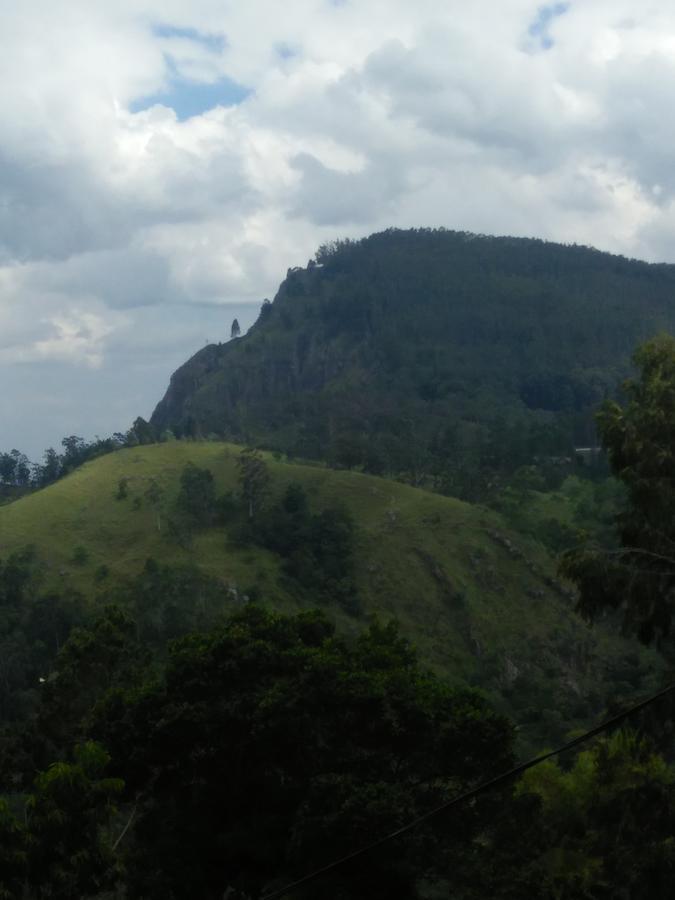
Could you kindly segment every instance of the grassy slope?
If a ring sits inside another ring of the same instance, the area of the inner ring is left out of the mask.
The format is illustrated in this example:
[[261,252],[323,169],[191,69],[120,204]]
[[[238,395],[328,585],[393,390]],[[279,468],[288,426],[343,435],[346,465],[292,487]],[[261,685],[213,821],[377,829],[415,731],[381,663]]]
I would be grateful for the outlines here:
[[[542,734],[570,727],[597,713],[616,683],[615,662],[632,658],[623,691],[645,690],[657,672],[656,657],[598,629],[589,629],[572,612],[572,602],[549,582],[555,567],[540,546],[518,536],[505,545],[506,528],[496,513],[373,476],[279,462],[268,456],[274,495],[292,481],[303,483],[315,511],[325,505],[346,504],[358,524],[358,584],[366,615],[396,616],[426,662],[454,679],[479,684],[504,703],[511,713],[537,731],[534,709],[547,709]],[[104,563],[113,577],[137,574],[149,556],[164,562],[194,562],[242,594],[256,585],[265,601],[289,611],[300,606],[274,555],[255,547],[232,549],[222,527],[200,533],[188,553],[167,536],[166,515],[176,494],[181,470],[188,460],[213,471],[219,492],[236,488],[236,456],[240,448],[220,443],[174,442],[123,450],[93,461],[54,485],[0,509],[0,556],[32,542],[44,566],[44,587],[95,594],[93,574]],[[143,496],[153,477],[164,489],[159,531],[156,512]],[[361,624],[338,610],[330,610],[340,627],[352,631]],[[117,484],[121,477],[129,478],[129,497],[124,501],[115,500]],[[81,567],[71,562],[75,546],[87,548],[90,559]],[[133,510],[134,497],[144,498],[140,509]]]

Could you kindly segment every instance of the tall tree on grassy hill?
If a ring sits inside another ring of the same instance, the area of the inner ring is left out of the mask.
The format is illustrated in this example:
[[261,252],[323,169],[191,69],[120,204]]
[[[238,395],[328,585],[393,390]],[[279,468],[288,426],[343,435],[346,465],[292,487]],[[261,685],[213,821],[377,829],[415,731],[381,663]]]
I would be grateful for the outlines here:
[[235,339],[239,337],[241,333],[241,329],[239,324],[237,318],[235,318],[232,323],[231,330],[231,339]]
[[199,524],[208,524],[212,520],[215,503],[215,484],[213,475],[209,469],[199,467],[190,462],[183,468],[180,479],[180,491],[177,498],[177,506],[180,512]]
[[72,435],[63,438],[61,442],[64,449],[62,461],[62,468],[68,472],[83,462],[86,458],[88,447],[84,439],[76,435]]
[[127,440],[140,444],[150,444],[155,442],[157,438],[155,430],[151,424],[141,417],[137,417],[134,422],[128,436]]
[[10,450],[10,453],[0,453],[0,480],[6,484],[11,484],[23,487],[30,481],[31,469],[31,465],[27,456],[18,450]]
[[0,480],[5,484],[13,485],[16,481],[16,475],[17,459],[10,453],[2,453],[0,456]]
[[639,375],[623,384],[627,402],[622,406],[615,402],[606,403],[597,418],[601,440],[608,453],[612,472],[627,489],[627,507],[618,517],[618,547],[610,549],[593,546],[569,552],[564,559],[563,571],[577,583],[580,591],[580,608],[589,618],[608,608],[622,612],[625,627],[646,642],[654,641],[662,645],[671,634],[675,607],[675,337],[662,335],[642,345],[633,356]]
[[31,465],[26,455],[15,449],[12,449],[11,454],[16,460],[16,467],[15,471],[16,483],[22,487],[29,484],[31,473]]
[[164,496],[164,490],[155,478],[151,478],[148,486],[144,494],[146,499],[154,509],[156,516],[157,531],[161,531],[161,507]]
[[41,486],[49,485],[58,479],[61,472],[62,461],[59,455],[54,448],[48,448],[44,453],[44,464],[38,468],[38,481]]
[[267,492],[269,483],[269,472],[261,453],[256,449],[248,447],[242,450],[237,460],[238,472],[238,477],[242,492],[247,508],[249,519],[253,519],[261,504]]

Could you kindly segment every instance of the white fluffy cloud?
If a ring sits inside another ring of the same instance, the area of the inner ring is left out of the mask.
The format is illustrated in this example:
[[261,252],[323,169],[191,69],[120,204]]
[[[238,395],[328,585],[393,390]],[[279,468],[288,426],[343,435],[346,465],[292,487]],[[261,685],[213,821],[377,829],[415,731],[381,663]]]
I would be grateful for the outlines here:
[[272,295],[287,266],[304,263],[326,238],[361,235],[386,226],[434,225],[582,242],[630,255],[675,261],[675,172],[670,159],[675,140],[675,12],[665,0],[576,0],[544,4],[527,0],[416,0],[247,0],[70,0],[3,5],[0,53],[0,375],[10,387],[0,404],[1,446],[22,444],[33,452],[65,433],[110,432],[151,411],[173,369],[205,341],[226,338],[233,315],[250,324],[263,297]]

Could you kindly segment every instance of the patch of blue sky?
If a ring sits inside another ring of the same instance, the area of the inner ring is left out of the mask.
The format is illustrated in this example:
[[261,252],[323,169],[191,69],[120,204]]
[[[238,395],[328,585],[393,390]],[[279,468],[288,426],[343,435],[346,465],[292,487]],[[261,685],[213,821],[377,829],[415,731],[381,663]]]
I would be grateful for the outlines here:
[[222,34],[214,34],[204,33],[192,28],[182,28],[165,24],[155,24],[152,30],[154,35],[161,38],[178,38],[193,41],[198,43],[215,53],[220,53],[224,51],[227,46],[227,38]]
[[565,14],[570,7],[570,2],[558,2],[552,4],[539,7],[537,14],[533,22],[528,26],[528,35],[537,42],[540,48],[546,50],[550,49],[555,45],[549,31],[550,27],[555,19]]
[[[229,107],[240,104],[253,93],[251,89],[225,76],[211,83],[192,79],[181,74],[169,50],[165,55],[165,61],[169,74],[167,88],[152,94],[137,98],[130,104],[130,112],[137,113],[157,105],[162,105],[173,109],[179,121],[190,119],[218,106]],[[158,22],[152,27],[153,34],[160,39],[177,39],[189,41],[198,44],[212,54],[219,55],[225,51],[228,45],[225,35],[201,32],[193,28],[184,28]]]
[[293,58],[298,56],[300,51],[295,47],[287,43],[283,42],[275,45],[275,50],[279,57],[284,60]]
[[177,77],[173,77],[167,89],[152,95],[136,99],[130,105],[130,111],[136,113],[160,104],[173,109],[179,121],[184,121],[204,113],[217,106],[230,107],[241,103],[252,94],[252,90],[228,78],[222,78],[212,83],[200,83]]

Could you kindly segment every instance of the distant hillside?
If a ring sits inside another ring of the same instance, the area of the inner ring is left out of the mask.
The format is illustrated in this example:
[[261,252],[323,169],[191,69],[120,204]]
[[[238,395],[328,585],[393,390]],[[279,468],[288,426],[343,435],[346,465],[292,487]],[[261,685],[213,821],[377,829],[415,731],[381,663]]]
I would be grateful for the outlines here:
[[210,433],[378,473],[430,473],[453,494],[452,482],[469,477],[461,470],[474,467],[511,470],[540,454],[569,453],[571,446],[594,442],[593,411],[628,372],[630,355],[638,342],[658,331],[675,329],[675,267],[634,261],[589,249],[525,239],[487,237],[446,231],[391,231],[356,242],[346,241],[322,248],[307,269],[290,270],[273,303],[264,305],[259,320],[244,338],[204,348],[175,373],[151,420],[156,429],[191,435]]
[[[555,581],[553,564],[539,544],[511,534],[497,514],[453,499],[367,475],[280,462],[267,457],[271,480],[269,504],[293,481],[303,486],[315,511],[343,503],[356,521],[356,581],[364,612],[360,617],[349,616],[335,604],[327,607],[343,632],[355,632],[375,614],[386,620],[394,616],[419,649],[423,662],[457,682],[483,687],[523,727],[526,741],[548,742],[600,714],[609,697],[631,696],[652,687],[662,668],[655,655],[599,628],[589,628],[576,616],[567,589]],[[199,531],[188,549],[177,543],[166,528],[184,465],[189,461],[213,471],[218,494],[237,488],[236,461],[240,448],[219,443],[173,442],[118,451],[90,462],[52,486],[0,508],[0,557],[29,544],[35,545],[42,572],[40,590],[68,595],[77,590],[90,598],[141,572],[148,556],[161,563],[194,564],[223,584],[226,605],[240,606],[248,595],[281,610],[291,611],[316,603],[296,590],[276,554],[256,546],[233,546],[228,527],[212,527]],[[120,479],[125,479],[125,498],[116,499]]]

